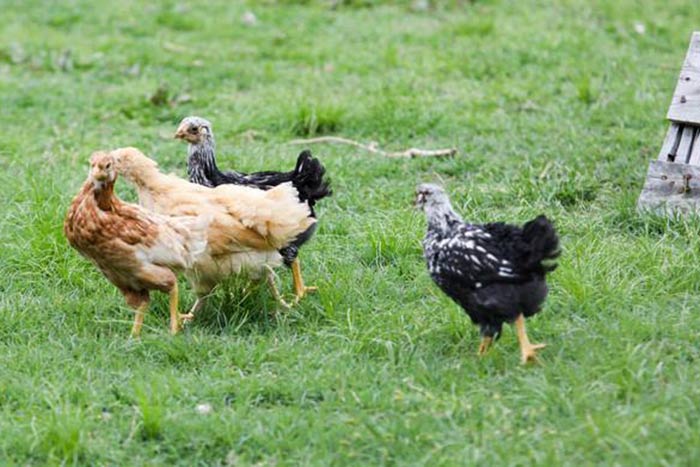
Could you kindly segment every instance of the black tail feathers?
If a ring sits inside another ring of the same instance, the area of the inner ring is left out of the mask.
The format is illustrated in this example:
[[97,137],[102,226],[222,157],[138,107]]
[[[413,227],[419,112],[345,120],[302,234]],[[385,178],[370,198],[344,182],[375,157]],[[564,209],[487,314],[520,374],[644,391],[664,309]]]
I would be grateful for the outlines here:
[[313,207],[317,201],[332,194],[328,180],[324,180],[325,168],[318,159],[314,158],[309,150],[304,150],[299,154],[293,174],[292,181],[299,193],[300,200],[308,202],[309,206]]
[[544,273],[552,271],[558,267],[556,263],[550,262],[542,263],[544,262],[556,259],[560,254],[559,239],[552,223],[543,214],[526,223],[523,227],[523,232],[522,237],[527,246],[527,250],[529,255],[527,262],[530,267],[539,272]]

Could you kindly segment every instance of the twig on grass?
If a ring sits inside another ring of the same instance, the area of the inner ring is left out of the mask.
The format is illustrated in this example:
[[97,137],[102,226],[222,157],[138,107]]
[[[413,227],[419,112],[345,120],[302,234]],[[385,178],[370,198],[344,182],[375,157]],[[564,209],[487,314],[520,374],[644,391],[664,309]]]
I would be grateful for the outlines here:
[[389,152],[378,149],[378,142],[371,142],[368,144],[363,144],[359,142],[345,138],[333,136],[325,136],[307,139],[297,139],[289,141],[288,144],[299,145],[306,144],[329,143],[345,144],[354,146],[365,150],[369,152],[392,158],[438,157],[453,156],[457,153],[457,148],[452,148],[433,150],[427,150],[416,148],[410,148],[404,151],[394,152]]

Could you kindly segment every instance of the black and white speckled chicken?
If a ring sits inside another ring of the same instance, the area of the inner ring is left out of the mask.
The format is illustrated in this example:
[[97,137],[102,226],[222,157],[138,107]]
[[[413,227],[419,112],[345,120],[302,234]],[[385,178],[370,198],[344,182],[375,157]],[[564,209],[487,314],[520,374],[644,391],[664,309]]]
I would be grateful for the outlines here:
[[[324,180],[325,169],[319,160],[313,157],[308,149],[299,154],[294,170],[287,172],[266,171],[246,174],[234,171],[221,172],[217,166],[215,156],[215,145],[212,124],[206,119],[194,116],[183,118],[174,136],[188,142],[188,174],[191,182],[210,187],[226,184],[231,184],[256,187],[265,190],[286,182],[291,182],[298,192],[300,201],[304,202],[310,207],[311,217],[316,217],[314,206],[319,199],[332,195],[328,180]],[[294,242],[280,251],[286,265],[292,269],[295,293],[298,300],[308,292],[316,290],[316,288],[305,286],[301,273],[300,263],[298,259],[299,248],[311,238],[317,227],[315,222],[309,229],[298,236]]]
[[524,319],[538,312],[548,293],[545,275],[557,267],[549,261],[557,258],[560,252],[558,237],[551,222],[542,215],[520,227],[502,223],[493,223],[478,225],[467,223],[453,210],[447,195],[440,186],[422,183],[417,189],[416,205],[426,213],[428,224],[427,233],[423,242],[425,257],[430,275],[440,288],[466,311],[472,321],[480,327],[482,338],[478,355],[485,354],[492,342],[499,337],[504,322],[515,323],[523,362],[534,360],[538,349],[543,348],[545,344],[531,344],[526,333]]

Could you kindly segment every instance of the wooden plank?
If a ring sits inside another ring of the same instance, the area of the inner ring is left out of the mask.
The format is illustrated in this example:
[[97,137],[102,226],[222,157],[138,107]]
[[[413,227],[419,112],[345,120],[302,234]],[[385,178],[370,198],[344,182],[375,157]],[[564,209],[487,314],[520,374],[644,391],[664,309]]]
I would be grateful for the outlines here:
[[675,163],[653,160],[649,166],[646,182],[638,201],[638,210],[643,211],[655,211],[659,213],[700,213],[700,167],[681,163]]
[[677,148],[680,142],[680,136],[679,132],[682,132],[682,126],[677,123],[671,122],[657,159],[663,161],[673,162],[677,153]]
[[690,157],[690,152],[693,139],[695,131],[693,126],[688,125],[683,127],[682,133],[675,158],[675,162],[680,163],[687,163]]
[[691,123],[700,125],[700,32],[694,32],[691,38],[690,44],[678,81],[667,116],[669,120],[678,122]]
[[696,127],[696,129],[693,143],[690,158],[688,162],[690,164],[700,166],[700,127]]

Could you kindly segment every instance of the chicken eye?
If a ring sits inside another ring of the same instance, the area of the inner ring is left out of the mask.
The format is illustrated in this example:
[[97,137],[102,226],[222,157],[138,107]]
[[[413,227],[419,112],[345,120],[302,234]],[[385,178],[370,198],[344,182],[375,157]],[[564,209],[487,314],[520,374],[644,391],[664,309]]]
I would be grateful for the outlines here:
[[197,133],[197,129],[194,127],[190,127],[188,131],[190,132],[188,133]]

